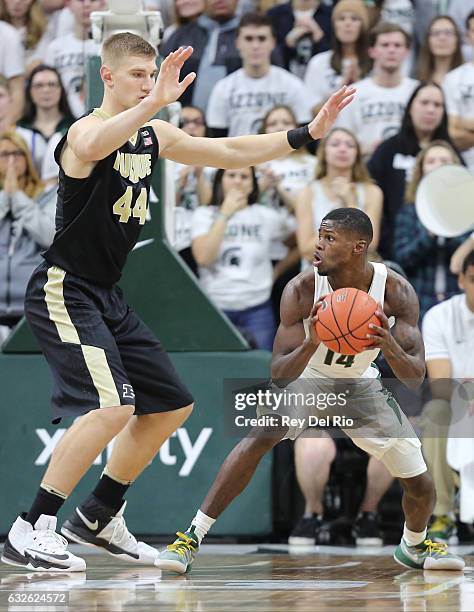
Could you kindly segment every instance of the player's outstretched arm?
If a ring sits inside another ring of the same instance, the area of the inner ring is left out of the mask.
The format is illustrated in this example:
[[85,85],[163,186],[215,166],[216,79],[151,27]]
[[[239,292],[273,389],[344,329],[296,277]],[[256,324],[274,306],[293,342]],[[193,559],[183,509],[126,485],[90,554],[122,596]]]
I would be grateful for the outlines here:
[[164,107],[178,99],[195,78],[195,73],[190,73],[181,81],[179,80],[181,68],[194,50],[190,47],[186,47],[169,54],[161,64],[157,80],[150,94],[136,106],[105,120],[89,115],[76,122],[70,129],[68,135],[68,143],[78,159],[85,163],[97,161],[103,159],[123,145],[140,127],[149,122],[151,118]]
[[[243,136],[230,138],[208,138],[192,137],[175,127],[165,122],[157,120],[152,122],[160,143],[160,153],[162,157],[186,164],[224,168],[239,168],[252,166],[287,154],[293,150],[288,140],[287,132],[279,132],[271,134]],[[317,115],[307,127],[312,140],[324,137],[331,129],[340,111],[352,101],[356,90],[344,86],[330,97]]]
[[370,348],[380,348],[384,356],[397,378],[408,387],[414,389],[418,388],[423,382],[426,370],[423,339],[418,325],[419,311],[419,302],[415,291],[408,281],[393,272],[389,272],[386,290],[386,304],[389,314],[397,319],[393,335],[390,331],[388,319],[381,305],[376,313],[381,321],[382,327],[371,325],[372,333],[367,336],[374,341]]
[[280,315],[281,321],[274,342],[271,369],[271,375],[274,382],[279,386],[285,386],[299,377],[306,367],[310,359],[318,348],[320,341],[315,332],[314,325],[320,301],[312,307],[309,319],[310,337],[306,337],[303,323],[304,307],[301,302],[301,296],[298,284],[300,276],[287,285],[283,293],[280,308]]

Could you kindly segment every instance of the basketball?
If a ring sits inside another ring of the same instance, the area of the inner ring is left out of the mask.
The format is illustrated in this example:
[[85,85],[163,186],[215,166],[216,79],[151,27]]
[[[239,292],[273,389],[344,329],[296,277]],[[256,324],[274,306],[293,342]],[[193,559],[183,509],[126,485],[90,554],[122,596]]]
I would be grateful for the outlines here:
[[336,353],[347,355],[356,355],[374,342],[365,335],[371,332],[369,324],[381,325],[380,319],[374,314],[378,307],[377,302],[367,293],[361,290],[349,287],[339,289],[325,297],[317,313],[318,319],[315,326],[317,335],[327,348]]

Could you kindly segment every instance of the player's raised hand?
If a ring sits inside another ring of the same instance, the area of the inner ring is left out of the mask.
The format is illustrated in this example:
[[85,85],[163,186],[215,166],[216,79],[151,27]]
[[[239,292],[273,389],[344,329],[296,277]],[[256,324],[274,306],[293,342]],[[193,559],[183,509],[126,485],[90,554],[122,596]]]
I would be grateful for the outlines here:
[[315,117],[308,126],[310,134],[313,139],[319,139],[325,137],[331,129],[338,115],[346,106],[352,102],[356,91],[354,87],[343,86],[329,98]]
[[193,48],[189,46],[187,47],[181,47],[167,56],[161,64],[156,82],[149,96],[156,102],[158,108],[161,108],[177,100],[194,80],[196,76],[195,72],[190,73],[180,82],[180,72],[184,63],[193,54]]

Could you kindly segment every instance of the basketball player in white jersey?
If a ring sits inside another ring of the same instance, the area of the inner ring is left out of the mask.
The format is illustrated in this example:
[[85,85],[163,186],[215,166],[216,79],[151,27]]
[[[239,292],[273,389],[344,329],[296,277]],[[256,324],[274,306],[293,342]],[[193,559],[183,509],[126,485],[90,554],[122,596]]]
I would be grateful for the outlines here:
[[[322,220],[312,268],[304,271],[286,286],[281,303],[281,322],[274,343],[271,373],[273,382],[291,391],[316,394],[345,393],[338,406],[322,410],[315,406],[287,405],[283,401],[276,412],[273,407],[259,411],[259,415],[279,414],[279,424],[272,428],[255,428],[232,451],[222,466],[215,481],[187,531],[178,533],[178,539],[159,555],[155,563],[158,567],[182,573],[189,569],[201,541],[217,518],[249,482],[261,458],[283,438],[295,439],[312,423],[309,417],[344,416],[354,419],[358,427],[341,427],[357,446],[379,459],[393,476],[398,478],[404,491],[402,503],[405,519],[403,537],[393,556],[397,562],[409,568],[420,569],[463,570],[464,559],[448,553],[446,545],[433,543],[426,539],[427,525],[434,506],[436,495],[420,449],[421,445],[413,429],[393,397],[383,386],[372,363],[381,350],[397,378],[410,387],[420,387],[425,375],[424,349],[421,335],[417,326],[419,307],[415,291],[405,279],[382,264],[368,262],[367,251],[372,239],[372,226],[369,218],[363,211],[353,208],[340,208],[330,212]],[[339,355],[329,350],[317,337],[314,326],[322,297],[342,287],[353,287],[368,292],[379,304],[378,316],[382,326],[371,326],[372,348],[354,356]],[[389,321],[394,318],[397,324],[392,335]],[[288,416],[293,420],[288,426]]]

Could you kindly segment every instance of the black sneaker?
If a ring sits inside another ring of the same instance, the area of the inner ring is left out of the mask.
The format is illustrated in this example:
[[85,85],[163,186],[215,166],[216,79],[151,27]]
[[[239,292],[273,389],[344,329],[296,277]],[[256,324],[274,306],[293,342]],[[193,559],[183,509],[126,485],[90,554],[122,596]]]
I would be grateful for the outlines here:
[[76,509],[74,513],[62,526],[61,533],[70,540],[83,544],[103,548],[114,557],[124,560],[153,566],[158,553],[156,549],[136,539],[128,530],[123,515],[126,505],[125,501],[118,512],[105,506],[94,496],[90,495],[88,499]]
[[298,522],[291,533],[288,540],[288,545],[313,546],[315,543],[315,537],[316,531],[320,526],[322,522],[318,516],[313,514],[311,517],[307,517],[303,516]]
[[354,524],[353,530],[353,534],[356,541],[356,545],[363,546],[383,546],[383,534],[379,527],[379,521],[378,514],[373,512],[361,512],[358,516]]

